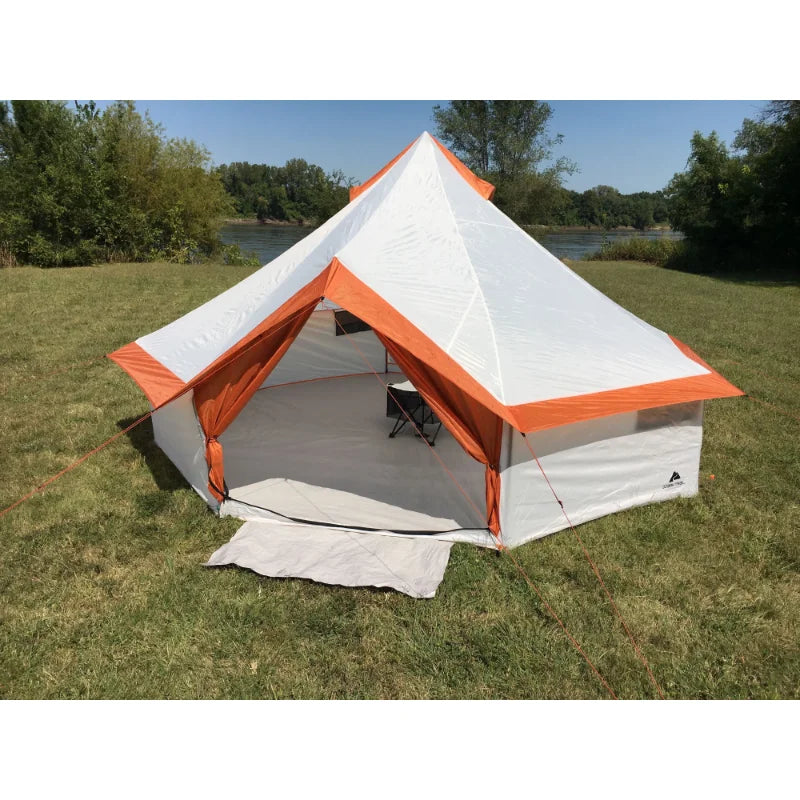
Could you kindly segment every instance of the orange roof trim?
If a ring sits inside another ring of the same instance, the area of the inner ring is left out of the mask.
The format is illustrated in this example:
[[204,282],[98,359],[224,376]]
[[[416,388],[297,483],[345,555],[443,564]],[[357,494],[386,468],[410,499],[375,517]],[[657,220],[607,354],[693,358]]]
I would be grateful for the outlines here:
[[688,357],[710,371],[708,374],[680,378],[625,388],[512,406],[510,410],[514,416],[519,430],[527,433],[610,415],[687,402],[728,397],[740,396],[745,393],[733,385],[706,363],[685,344],[670,336],[674,344]]
[[153,407],[157,408],[177,396],[186,388],[187,384],[155,358],[148,353],[134,341],[109,354],[108,358],[116,363],[133,378],[142,390]]
[[495,186],[492,184],[478,177],[435,137],[431,137],[440,150],[466,181],[483,197],[488,200],[491,200],[495,193]]

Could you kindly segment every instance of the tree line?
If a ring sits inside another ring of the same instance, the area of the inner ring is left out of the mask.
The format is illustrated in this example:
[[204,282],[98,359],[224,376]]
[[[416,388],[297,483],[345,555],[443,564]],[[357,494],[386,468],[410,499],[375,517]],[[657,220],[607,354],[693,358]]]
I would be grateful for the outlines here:
[[[629,227],[643,230],[667,222],[667,205],[663,192],[622,194],[612,186],[598,186],[581,193],[563,188],[561,179],[575,169],[571,161],[559,159],[545,169],[537,168],[541,161],[551,156],[553,147],[561,142],[561,136],[547,137],[546,126],[552,112],[548,104],[535,101],[454,101],[447,110],[436,107],[437,132],[473,170],[496,185],[495,203],[519,224],[530,225],[599,227],[606,229]],[[282,167],[241,162],[218,167],[224,186],[233,199],[238,216],[267,220],[314,223],[322,222],[346,205],[352,180],[339,171],[326,174],[322,168],[300,159],[292,159]]]
[[[219,226],[227,216],[319,225],[347,204],[352,181],[340,171],[328,172],[297,157],[280,166],[239,162],[213,167],[209,152],[191,140],[171,138],[146,114],[139,114],[133,102],[117,102],[100,111],[94,102],[11,101],[0,103],[0,264],[22,263],[46,266],[68,266],[102,262],[160,260],[187,263],[219,256],[229,263],[242,263],[242,255],[220,245]],[[646,228],[667,218],[662,193],[623,195],[610,186],[599,186],[582,193],[565,190],[561,180],[576,167],[563,157],[542,168],[561,138],[547,136],[551,107],[538,101],[455,101],[446,109],[434,109],[439,134],[468,165],[497,186],[496,204],[521,224]]]
[[[209,152],[192,141],[167,137],[162,127],[138,112],[132,102],[115,102],[100,112],[94,103],[17,101],[0,103],[0,264],[74,265],[108,261],[160,260],[190,262],[221,256],[228,263],[242,263],[240,254],[220,245],[220,222],[232,216],[317,224],[325,221],[348,202],[349,181],[340,170],[330,173],[299,158],[280,166],[239,162],[213,168]],[[564,137],[549,134],[552,108],[543,101],[454,101],[433,110],[437,136],[472,170],[496,186],[495,204],[521,225],[544,225],[646,228],[667,222],[687,236],[681,264],[671,252],[675,266],[744,268],[760,263],[798,268],[800,256],[800,101],[773,101],[759,120],[744,120],[730,151],[716,134],[693,136],[687,170],[674,176],[664,191],[623,194],[611,186],[598,186],[580,193],[564,188],[564,179],[578,168],[568,159],[554,155]]]
[[341,170],[326,174],[322,168],[298,158],[290,160],[282,167],[242,162],[221,165],[217,170],[225,189],[231,197],[237,216],[255,218],[262,222],[271,220],[312,224],[320,224],[339,211],[349,200],[349,189],[353,181],[347,180]]
[[668,204],[663,191],[622,194],[613,186],[599,185],[581,193],[563,188],[555,192],[551,202],[540,217],[530,220],[528,224],[539,224],[559,226],[580,226],[600,228],[607,230],[618,228],[631,228],[643,230],[668,224]]

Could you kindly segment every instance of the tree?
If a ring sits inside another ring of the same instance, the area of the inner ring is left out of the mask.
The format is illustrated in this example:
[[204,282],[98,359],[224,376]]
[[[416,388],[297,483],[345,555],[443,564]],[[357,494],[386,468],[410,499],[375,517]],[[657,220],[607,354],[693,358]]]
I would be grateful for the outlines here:
[[653,226],[654,222],[654,207],[652,201],[643,198],[634,200],[632,212],[632,224],[635,229],[644,231]]
[[493,164],[493,140],[495,124],[493,118],[493,101],[479,100],[451,101],[448,107],[434,106],[433,114],[438,136],[471,169],[481,175],[488,175]]
[[32,101],[13,101],[10,106],[3,104],[0,114],[0,240],[23,263],[67,265],[89,262],[97,257],[99,244],[94,211],[102,201],[102,190],[96,157],[96,131],[93,107],[74,113],[62,102]]
[[153,195],[154,204],[149,215],[152,223],[158,232],[156,249],[168,254],[172,260],[192,261],[196,252],[211,254],[219,245],[218,234],[221,218],[232,214],[232,203],[226,194],[217,174],[210,170],[211,157],[206,149],[187,139],[171,139],[163,141],[153,165],[155,175]]
[[581,215],[586,224],[600,227],[607,230],[623,225],[629,224],[627,217],[623,215],[623,197],[616,188],[606,185],[598,185],[584,192],[581,196],[580,201]]
[[452,101],[447,107],[435,106],[433,113],[438,137],[472,170],[496,186],[495,204],[520,222],[532,222],[538,215],[551,214],[558,202],[563,177],[575,171],[575,165],[566,158],[560,158],[543,168],[543,163],[551,160],[553,149],[564,139],[560,134],[552,137],[547,132],[553,109],[543,101],[503,101],[471,100],[467,101]]
[[754,246],[777,262],[796,267],[800,264],[800,101],[771,101],[758,120],[745,119],[733,143],[734,150],[738,152],[749,195],[748,217]]
[[747,201],[741,165],[737,160],[731,158],[725,145],[715,131],[705,138],[699,131],[691,139],[691,152],[685,173],[676,174],[665,189],[670,206],[670,220],[674,228],[684,233],[689,240],[704,249],[715,250],[720,253],[743,243],[747,226]]
[[139,115],[132,102],[116,102],[100,113],[92,101],[70,110],[65,103],[38,101],[14,101],[10,106],[0,103],[0,246],[19,262],[50,266],[86,264],[101,260],[164,258],[185,261],[207,255],[219,248],[218,229],[221,218],[233,210],[217,173],[210,171],[210,154],[192,141],[167,139],[162,129],[146,116]]
[[800,260],[800,101],[777,101],[770,104],[758,120],[745,119],[734,140],[732,155],[715,133],[705,138],[697,132],[692,139],[691,152],[686,171],[675,175],[666,190],[672,224],[685,233],[698,263],[744,270],[785,267],[797,271]]

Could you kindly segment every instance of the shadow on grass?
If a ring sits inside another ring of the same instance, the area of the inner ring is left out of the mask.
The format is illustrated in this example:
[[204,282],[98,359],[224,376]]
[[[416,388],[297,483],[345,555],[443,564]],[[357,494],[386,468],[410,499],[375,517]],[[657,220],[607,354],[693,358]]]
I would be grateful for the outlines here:
[[752,244],[747,247],[734,247],[730,245],[701,245],[685,239],[647,239],[636,237],[617,241],[605,245],[599,250],[584,256],[582,262],[607,262],[630,261],[651,264],[671,271],[710,278],[721,281],[759,287],[800,286],[800,267],[797,257],[786,253],[776,257],[775,251]]
[[800,285],[800,268],[794,259],[785,254],[776,258],[775,252],[754,246],[737,248],[729,246],[722,246],[710,248],[687,242],[683,246],[676,249],[662,262],[667,269],[686,273],[705,276],[721,281],[759,287],[775,287]]
[[[135,449],[144,457],[147,466],[160,490],[169,491],[176,491],[187,487],[188,483],[179,471],[155,442],[152,420],[148,419],[127,432],[126,436]],[[125,429],[136,421],[136,416],[117,421],[116,425],[120,429]]]
[[668,264],[663,265],[665,269],[676,272],[719,280],[725,282],[736,283],[749,286],[760,287],[800,286],[800,270],[775,269],[749,270],[728,270],[716,269],[702,270]]

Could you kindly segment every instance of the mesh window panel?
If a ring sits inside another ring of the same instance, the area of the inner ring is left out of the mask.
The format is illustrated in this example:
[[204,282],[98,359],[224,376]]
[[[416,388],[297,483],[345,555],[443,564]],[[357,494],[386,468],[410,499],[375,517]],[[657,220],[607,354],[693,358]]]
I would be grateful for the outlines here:
[[642,410],[638,411],[636,430],[641,431],[669,426],[698,424],[702,407],[702,401],[695,402],[683,403]]
[[334,312],[336,323],[336,335],[352,334],[371,330],[370,326],[348,311],[343,310],[339,310]]

